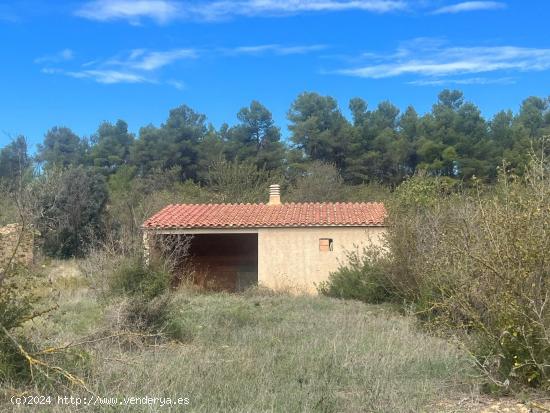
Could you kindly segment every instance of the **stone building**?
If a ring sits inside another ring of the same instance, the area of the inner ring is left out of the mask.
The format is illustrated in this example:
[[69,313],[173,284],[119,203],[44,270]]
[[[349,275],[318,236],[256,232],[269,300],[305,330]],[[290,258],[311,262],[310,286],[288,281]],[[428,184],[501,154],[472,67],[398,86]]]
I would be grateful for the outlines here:
[[258,284],[277,290],[292,288],[315,293],[317,284],[328,279],[330,273],[336,270],[341,263],[345,262],[349,251],[371,245],[380,245],[385,229],[386,211],[382,203],[281,203],[279,185],[271,185],[268,204],[189,204],[169,205],[146,221],[143,226],[146,254],[158,254],[158,241],[166,236],[183,235],[191,236],[189,254],[195,270],[195,281],[200,284],[209,285],[228,290],[241,290],[251,285]]
[[16,264],[31,265],[34,260],[34,250],[35,232],[32,230],[26,230],[21,234],[22,228],[20,224],[10,224],[6,226],[0,227],[0,270],[4,270],[13,255],[13,263]]

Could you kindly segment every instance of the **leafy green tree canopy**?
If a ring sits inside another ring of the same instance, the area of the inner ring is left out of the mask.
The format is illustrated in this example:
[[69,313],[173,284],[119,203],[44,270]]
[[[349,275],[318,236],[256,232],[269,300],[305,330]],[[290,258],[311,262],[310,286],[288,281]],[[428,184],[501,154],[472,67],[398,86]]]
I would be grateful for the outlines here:
[[0,149],[0,180],[12,181],[21,176],[31,167],[31,159],[28,153],[27,142],[25,136],[18,136],[9,144],[3,148]]
[[302,149],[309,158],[335,164],[339,168],[343,167],[346,161],[345,157],[351,131],[351,126],[339,109],[336,100],[329,96],[324,96],[311,92],[303,92],[292,104],[287,116],[291,123],[288,127],[292,133],[291,140],[298,148]]
[[249,107],[242,108],[236,116],[241,123],[227,131],[227,142],[228,146],[227,150],[229,159],[242,161],[249,160],[255,160],[256,165],[261,168],[265,167],[266,169],[271,170],[280,168],[282,164],[284,156],[284,147],[280,141],[281,137],[280,129],[274,123],[271,112],[258,101],[252,101]]
[[87,142],[79,137],[70,129],[66,127],[61,127],[55,126],[47,132],[44,138],[43,144],[38,145],[37,161],[45,163],[45,167],[65,167],[71,165],[81,165],[85,163],[85,158],[88,147]]
[[129,163],[130,153],[130,149],[133,143],[134,139],[133,135],[128,132],[128,124],[122,120],[118,120],[114,125],[108,122],[103,122],[99,127],[96,135],[92,136],[92,142],[91,155],[93,165],[101,169],[104,173],[108,174],[116,172],[122,165]]

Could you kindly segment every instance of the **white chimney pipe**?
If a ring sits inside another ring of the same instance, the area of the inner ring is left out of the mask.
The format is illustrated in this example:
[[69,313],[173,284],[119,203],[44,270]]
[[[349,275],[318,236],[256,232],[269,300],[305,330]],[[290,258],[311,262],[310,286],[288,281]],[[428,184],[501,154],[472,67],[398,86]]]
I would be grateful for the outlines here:
[[272,185],[270,185],[269,190],[269,200],[268,205],[279,205],[281,204],[280,191],[280,185],[276,184]]

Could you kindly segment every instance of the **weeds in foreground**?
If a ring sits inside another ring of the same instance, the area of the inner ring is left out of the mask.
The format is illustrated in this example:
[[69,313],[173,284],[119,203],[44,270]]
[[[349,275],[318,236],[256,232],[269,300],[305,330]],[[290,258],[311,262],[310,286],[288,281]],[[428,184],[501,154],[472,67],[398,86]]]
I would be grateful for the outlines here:
[[[430,402],[450,393],[469,391],[470,383],[466,378],[472,371],[467,358],[447,342],[419,333],[412,319],[400,316],[389,308],[317,297],[280,294],[255,289],[242,294],[206,293],[183,289],[173,292],[163,331],[153,334],[137,331],[125,322],[126,317],[120,313],[127,297],[107,302],[85,293],[76,284],[74,293],[66,292],[60,296],[60,311],[64,313],[63,319],[49,318],[40,329],[47,328],[53,334],[43,337],[50,347],[62,351],[77,349],[89,355],[85,380],[89,390],[102,397],[144,396],[173,397],[190,397],[189,411],[203,412],[220,411],[335,411],[410,412],[423,411]],[[95,321],[83,335],[78,323],[57,325],[67,319],[86,319],[95,306],[105,315]],[[150,411],[148,406],[117,407],[117,411]],[[70,411],[70,406],[56,406],[56,412]],[[84,396],[85,390],[73,389],[70,394]],[[39,385],[29,389],[32,393],[43,390]]]

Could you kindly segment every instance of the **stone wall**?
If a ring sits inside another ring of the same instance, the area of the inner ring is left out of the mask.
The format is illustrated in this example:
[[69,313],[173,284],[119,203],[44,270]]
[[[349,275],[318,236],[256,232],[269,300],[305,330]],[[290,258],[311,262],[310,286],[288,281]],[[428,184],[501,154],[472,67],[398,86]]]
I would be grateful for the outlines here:
[[[18,224],[11,224],[0,228],[0,270],[5,269],[5,268],[13,254],[21,234],[21,226]],[[30,230],[24,232],[18,247],[14,259],[14,263],[29,265],[33,263],[34,257],[34,231]]]

